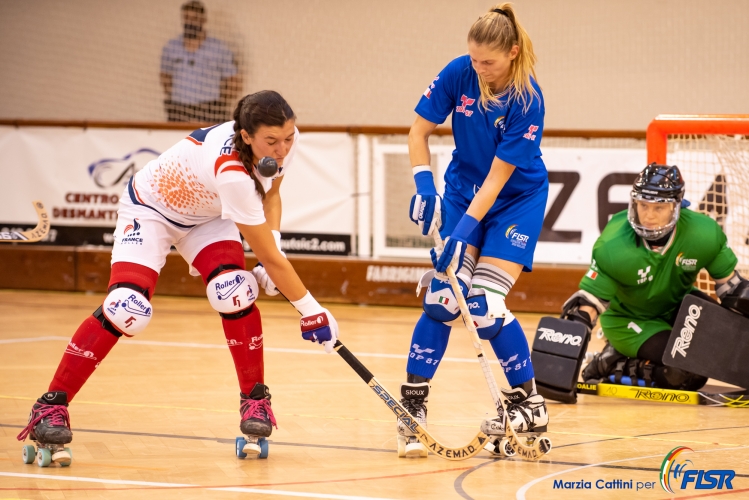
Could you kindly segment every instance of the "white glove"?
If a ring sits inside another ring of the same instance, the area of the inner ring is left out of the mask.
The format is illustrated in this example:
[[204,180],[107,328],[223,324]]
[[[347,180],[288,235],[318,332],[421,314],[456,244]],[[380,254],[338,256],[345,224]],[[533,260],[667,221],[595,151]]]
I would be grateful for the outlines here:
[[304,298],[290,303],[303,315],[300,321],[302,339],[323,344],[326,352],[331,354],[339,334],[337,322],[329,311],[321,306],[312,296],[308,291]]

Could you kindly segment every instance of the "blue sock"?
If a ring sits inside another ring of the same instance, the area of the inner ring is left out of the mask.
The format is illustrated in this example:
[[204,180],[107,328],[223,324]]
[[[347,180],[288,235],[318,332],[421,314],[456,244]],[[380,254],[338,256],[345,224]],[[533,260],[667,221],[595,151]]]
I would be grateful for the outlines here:
[[434,377],[438,365],[445,353],[451,330],[450,326],[435,320],[423,313],[416,325],[413,333],[407,366],[407,373],[430,379]]
[[534,375],[528,344],[524,333],[518,321],[513,318],[511,322],[504,325],[499,334],[489,341],[501,365],[505,375],[510,385],[514,387],[522,384],[532,379]]

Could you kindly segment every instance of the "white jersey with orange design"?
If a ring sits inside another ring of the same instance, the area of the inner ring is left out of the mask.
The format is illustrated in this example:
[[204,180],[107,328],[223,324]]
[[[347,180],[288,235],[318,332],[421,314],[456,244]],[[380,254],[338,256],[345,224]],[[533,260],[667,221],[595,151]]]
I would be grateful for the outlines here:
[[[219,217],[247,225],[257,225],[265,222],[262,199],[233,146],[234,121],[224,123],[195,131],[153,160],[135,175],[127,188],[132,202],[137,205],[143,205],[157,212],[177,227],[189,228]],[[257,177],[266,192],[271,188],[273,180],[285,174],[292,162],[298,144],[299,132],[296,128],[294,143],[274,178]]]

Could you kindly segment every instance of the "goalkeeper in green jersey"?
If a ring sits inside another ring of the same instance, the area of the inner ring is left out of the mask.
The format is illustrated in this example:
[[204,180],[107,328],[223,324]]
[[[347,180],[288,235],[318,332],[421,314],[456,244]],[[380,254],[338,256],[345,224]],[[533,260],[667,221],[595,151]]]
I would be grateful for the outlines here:
[[563,318],[581,322],[591,329],[598,318],[607,342],[602,352],[595,355],[583,371],[583,380],[622,382],[622,377],[629,377],[631,383],[672,389],[697,390],[705,384],[706,378],[677,368],[664,366],[661,361],[681,302],[687,294],[695,294],[704,299],[713,300],[693,286],[700,269],[705,268],[716,283],[716,292],[723,304],[746,304],[744,300],[733,300],[746,295],[749,284],[735,270],[737,258],[727,244],[727,238],[719,225],[710,217],[685,209],[690,204],[684,199],[685,184],[678,167],[653,164],[647,166],[636,179],[631,192],[629,208],[613,216],[594,245],[591,267],[581,281],[578,290],[563,306]]

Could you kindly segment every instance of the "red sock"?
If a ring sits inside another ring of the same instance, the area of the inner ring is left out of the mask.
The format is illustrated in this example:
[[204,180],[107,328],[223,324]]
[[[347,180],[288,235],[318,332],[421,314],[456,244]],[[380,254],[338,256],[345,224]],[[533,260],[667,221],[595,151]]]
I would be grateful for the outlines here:
[[[263,383],[264,379],[263,350],[263,343],[261,317],[256,304],[254,304],[251,313],[239,319],[228,319],[222,318],[223,329],[233,358],[241,391],[245,394],[249,395],[256,383]],[[207,277],[220,265],[234,264],[245,270],[244,252],[241,243],[234,241],[219,241],[211,244],[201,250],[191,264],[202,274],[205,283]]]
[[[70,341],[49,387],[49,391],[63,391],[67,393],[69,403],[117,342],[119,338],[102,327],[101,321],[90,315],[81,324]],[[147,294],[151,299],[158,277],[157,272],[142,265],[122,262],[117,262],[112,267],[109,286],[118,283],[131,283],[146,289]]]
[[103,328],[100,321],[90,315],[83,322],[74,334],[67,347],[49,388],[49,391],[63,391],[67,393],[69,403],[91,375],[95,369],[117,342],[118,337]]
[[229,349],[233,358],[241,392],[249,396],[256,383],[264,383],[263,337],[260,312],[256,304],[253,304],[251,313],[239,319],[222,319],[223,328]]

